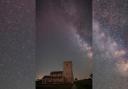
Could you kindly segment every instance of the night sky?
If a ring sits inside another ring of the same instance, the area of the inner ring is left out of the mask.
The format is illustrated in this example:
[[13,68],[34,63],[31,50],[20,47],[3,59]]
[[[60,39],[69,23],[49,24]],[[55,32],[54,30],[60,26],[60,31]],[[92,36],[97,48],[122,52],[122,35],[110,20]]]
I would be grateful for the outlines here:
[[88,78],[92,70],[92,34],[91,17],[92,19],[91,10],[91,0],[43,0],[37,0],[37,6],[36,13],[37,21],[36,19],[37,27],[37,46],[36,67],[37,77],[35,78],[40,78],[45,75],[48,75],[51,71],[62,70],[63,70],[63,62],[67,60],[71,60],[73,63],[73,67],[74,77],[76,77],[79,79]]
[[34,80],[35,76],[35,21],[34,15],[35,11],[35,4],[34,0],[0,0],[0,89],[35,89],[35,84]]
[[94,65],[93,69],[94,77],[94,89],[124,89],[128,88],[128,0],[93,0],[93,39],[94,57]]
[[[73,60],[73,68],[75,77],[80,79],[87,78],[92,71],[92,60],[93,58],[93,89],[127,89],[128,87],[128,29],[127,31],[128,25],[128,0],[93,0],[93,4],[91,7],[91,0],[36,0],[37,4],[36,13],[35,12],[35,0],[0,0],[0,89],[35,89],[35,78],[41,78],[43,75],[48,74],[52,71],[57,70],[63,70],[63,61],[68,60]],[[93,52],[94,54],[92,58],[92,44],[93,46]],[[35,61],[36,62],[36,72],[35,70]],[[35,21],[35,13],[36,15],[36,24]],[[93,19],[91,14],[93,11]],[[37,29],[35,28],[35,24],[37,25]],[[93,6],[93,10],[91,9]]]

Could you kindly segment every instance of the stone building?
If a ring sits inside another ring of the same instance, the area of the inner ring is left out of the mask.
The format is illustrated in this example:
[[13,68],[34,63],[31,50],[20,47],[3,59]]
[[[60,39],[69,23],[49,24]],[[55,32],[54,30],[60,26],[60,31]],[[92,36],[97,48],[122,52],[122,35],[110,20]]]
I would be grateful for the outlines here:
[[64,76],[64,81],[67,83],[73,83],[74,78],[73,77],[72,65],[72,61],[65,61],[64,63],[64,67],[63,71],[65,72],[63,72]]
[[56,71],[50,72],[50,75],[47,75],[42,78],[42,83],[45,84],[58,84],[71,83],[72,84],[74,80],[73,77],[72,65],[72,61],[66,61],[65,60],[64,65],[63,71]]

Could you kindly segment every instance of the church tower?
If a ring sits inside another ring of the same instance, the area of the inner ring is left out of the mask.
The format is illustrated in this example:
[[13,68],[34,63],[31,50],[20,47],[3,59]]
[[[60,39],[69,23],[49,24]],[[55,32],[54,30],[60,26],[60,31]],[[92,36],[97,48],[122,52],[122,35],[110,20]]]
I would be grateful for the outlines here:
[[72,61],[65,61],[64,64],[64,78],[66,83],[73,83],[74,79],[73,76],[72,65]]

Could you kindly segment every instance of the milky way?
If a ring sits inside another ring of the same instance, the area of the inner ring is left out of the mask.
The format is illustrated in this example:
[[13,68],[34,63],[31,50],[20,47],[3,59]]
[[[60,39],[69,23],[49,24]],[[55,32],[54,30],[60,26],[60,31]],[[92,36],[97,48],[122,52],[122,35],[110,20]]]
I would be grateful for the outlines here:
[[86,0],[58,0],[54,1],[42,0],[37,0],[37,56],[36,60],[37,70],[37,78],[41,78],[43,75],[47,74],[52,71],[57,70],[62,70],[63,68],[63,64],[62,66],[63,61],[67,60],[71,60],[73,62],[73,66],[74,76],[81,79],[89,77],[90,74],[92,70],[92,60],[89,59],[92,59],[92,38],[91,19],[91,2],[90,0],[84,1]]
[[[128,36],[127,23],[128,25],[127,19],[128,9],[127,11],[128,5],[128,1],[126,0],[106,0],[108,1],[102,0],[93,0],[93,36],[94,54],[94,64],[95,68],[94,69],[94,77],[95,77],[94,82],[94,88],[97,89],[126,89],[128,86],[128,84],[126,83],[128,76],[128,55],[127,57],[128,51]],[[98,83],[95,82],[96,81],[98,81]]]

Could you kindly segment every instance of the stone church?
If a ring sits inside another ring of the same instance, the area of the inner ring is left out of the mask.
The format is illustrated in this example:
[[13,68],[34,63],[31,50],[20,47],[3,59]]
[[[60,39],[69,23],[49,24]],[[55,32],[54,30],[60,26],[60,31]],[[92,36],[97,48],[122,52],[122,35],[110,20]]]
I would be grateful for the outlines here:
[[72,61],[65,61],[64,64],[63,71],[56,71],[50,72],[50,75],[47,75],[42,78],[42,83],[45,84],[63,84],[68,83],[72,84],[74,80],[73,76],[72,65]]

